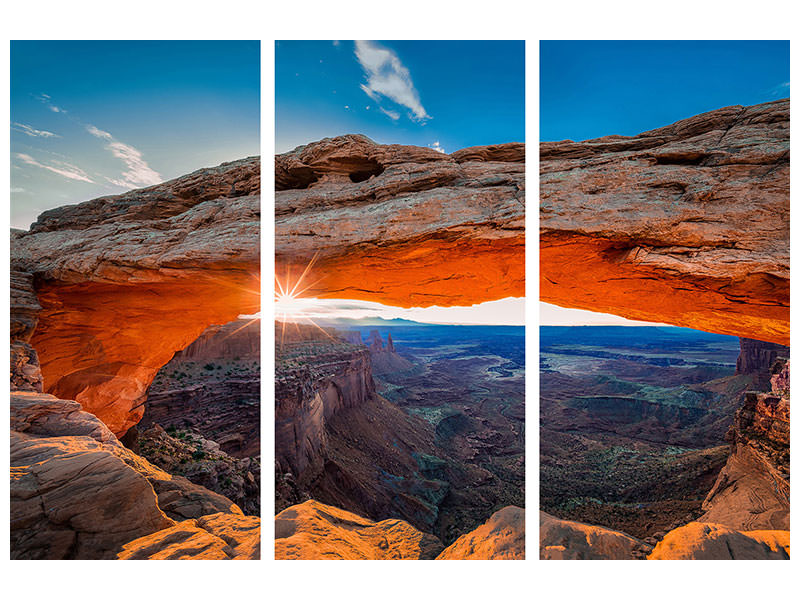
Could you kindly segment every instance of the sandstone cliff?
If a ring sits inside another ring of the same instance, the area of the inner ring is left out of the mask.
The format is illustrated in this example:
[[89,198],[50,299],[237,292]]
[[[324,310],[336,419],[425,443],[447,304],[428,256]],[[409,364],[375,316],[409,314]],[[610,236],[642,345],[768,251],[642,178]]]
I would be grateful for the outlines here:
[[256,319],[234,321],[224,325],[212,325],[196,340],[185,349],[179,352],[160,370],[147,390],[143,416],[139,425],[143,430],[157,424],[165,429],[191,430],[196,434],[218,444],[221,451],[241,459],[258,459],[260,454],[260,321]]
[[377,144],[362,135],[347,135],[302,146],[275,158],[276,196],[276,271],[297,277],[316,254],[315,271],[318,280],[306,293],[310,296],[373,300],[398,306],[465,305],[524,294],[524,145],[516,144],[470,148],[448,155],[423,147]]
[[733,106],[702,114],[634,137],[612,136],[581,142],[547,142],[540,144],[540,298],[545,302],[779,343],[788,344],[789,300],[789,100],[782,100],[749,107]]
[[742,531],[763,530],[788,530],[790,522],[789,479],[790,474],[789,451],[790,400],[789,395],[789,362],[777,361],[772,378],[772,391],[764,393],[746,392],[742,406],[737,412],[730,433],[731,455],[703,504],[704,514],[697,520],[707,523],[715,523]]
[[222,512],[241,516],[241,509],[228,499],[182,478],[170,475],[123,447],[109,429],[97,418],[82,410],[78,403],[35,392],[11,392],[11,557],[21,559],[87,559],[114,558],[126,543],[173,526],[176,520],[191,519]]
[[276,508],[280,510],[310,498],[378,520],[398,516],[422,531],[430,531],[438,515],[438,506],[447,494],[448,483],[425,474],[420,461],[435,453],[432,430],[425,422],[404,412],[375,393],[369,349],[363,345],[353,345],[308,326],[298,325],[285,335],[283,344],[277,341],[275,390],[276,472]]
[[771,368],[779,358],[787,359],[789,355],[789,348],[783,345],[740,337],[740,352],[737,359],[736,374],[748,374],[753,375],[753,385],[756,390],[766,391],[770,389]]
[[12,270],[21,274],[15,281],[30,280],[35,288],[35,296],[15,294],[18,317],[13,328],[37,349],[46,391],[59,397],[77,400],[88,411],[98,416],[119,437],[142,418],[144,392],[160,367],[210,325],[230,322],[240,315],[259,311],[259,159],[255,157],[206,169],[151,187],[44,212],[28,232],[12,232],[11,247]]

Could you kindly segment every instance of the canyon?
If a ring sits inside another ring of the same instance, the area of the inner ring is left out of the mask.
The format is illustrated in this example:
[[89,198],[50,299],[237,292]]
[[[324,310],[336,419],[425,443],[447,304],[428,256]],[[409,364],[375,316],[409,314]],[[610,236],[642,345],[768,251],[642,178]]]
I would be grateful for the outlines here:
[[[476,530],[490,515],[486,508],[500,509],[509,505],[524,505],[524,333],[521,328],[430,326],[415,324],[389,327],[387,334],[354,320],[342,331],[327,327],[323,330],[308,325],[288,324],[284,333],[277,332],[276,361],[276,509],[281,510],[311,499],[375,520],[398,518],[424,533],[434,535],[445,544]],[[500,363],[515,372],[495,374],[488,370]],[[393,337],[401,341],[402,355],[387,341]],[[371,368],[376,357],[381,363],[380,376]]]
[[[409,390],[423,390],[431,367],[398,350],[394,333],[324,327],[324,331],[290,323],[276,323],[276,511],[276,531],[286,526],[290,532],[276,540],[277,558],[433,558],[444,545],[472,535],[445,557],[521,558],[524,554],[524,509],[502,512],[510,504],[523,504],[523,403],[520,392],[504,404],[480,398],[473,415],[459,406],[445,407],[458,393],[444,395],[446,362],[442,361],[436,384],[428,385],[430,401],[415,405],[396,394],[402,386],[388,382],[392,376],[407,380]],[[378,301],[396,306],[465,305],[524,294],[524,144],[473,147],[447,155],[429,148],[378,144],[362,135],[346,135],[309,144],[275,157],[276,204],[275,209],[276,272],[290,287],[302,279],[304,296]],[[421,550],[415,533],[407,546],[386,535],[384,547],[352,550],[349,532],[355,526],[363,539],[395,526],[409,527],[438,541],[437,551]],[[479,366],[462,384],[463,391],[488,374],[483,369],[505,364],[503,358],[475,356],[450,374],[451,381]],[[504,456],[489,456],[500,447],[508,439],[512,444]],[[486,404],[488,421],[479,417]],[[492,520],[491,507],[502,516]]]
[[[148,391],[161,368],[212,325],[220,326],[259,310],[259,157],[254,157],[206,169],[155,186],[44,212],[28,231],[11,231],[11,557],[17,559],[136,559],[187,558],[251,559],[260,557],[260,517],[246,515],[232,499],[187,479],[165,461],[166,471],[135,452],[139,441],[137,426],[146,410]],[[163,430],[154,433],[173,450],[214,459],[230,458],[216,443],[201,436],[176,440]],[[233,472],[245,465],[223,460]]]
[[[708,434],[727,444],[682,454],[684,462],[672,474],[670,494],[689,492],[673,519],[663,506],[637,524],[630,514],[642,519],[642,505],[616,506],[602,514],[595,509],[573,512],[579,520],[560,519],[545,513],[541,516],[540,557],[551,559],[597,558],[700,559],[788,559],[788,495],[789,365],[788,360],[789,288],[788,99],[755,106],[723,108],[632,137],[613,136],[580,142],[547,142],[540,145],[540,266],[541,300],[570,308],[580,308],[744,338],[735,361],[727,360],[731,375],[714,380],[713,365],[684,369],[682,386],[694,394],[648,396],[650,390],[637,384],[634,395],[674,405],[669,420],[679,427],[663,431],[664,409],[654,412],[645,426],[627,427],[616,416],[603,427],[612,438],[621,431],[652,444],[654,433],[694,444]],[[675,370],[669,363],[645,360],[646,369],[636,369],[642,354],[625,365],[626,376],[648,386],[663,386],[665,368]],[[611,378],[597,384],[588,394],[610,409],[634,391]],[[625,360],[629,357],[594,351],[593,361]],[[715,403],[728,419],[703,417]],[[559,359],[562,368],[575,358],[569,350]],[[553,391],[569,380],[552,376]],[[568,386],[559,402],[573,402]],[[549,358],[545,357],[544,368],[557,372]],[[665,515],[672,523],[652,521]],[[573,408],[595,407],[594,401]],[[618,530],[620,524],[638,535]],[[557,442],[546,453],[556,453]]]

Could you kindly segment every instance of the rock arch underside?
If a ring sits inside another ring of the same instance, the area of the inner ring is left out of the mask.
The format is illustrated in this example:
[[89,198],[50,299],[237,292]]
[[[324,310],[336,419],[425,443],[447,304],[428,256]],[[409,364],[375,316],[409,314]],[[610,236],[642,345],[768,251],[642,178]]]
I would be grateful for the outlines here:
[[548,142],[540,144],[540,300],[564,307],[610,313],[633,319],[673,324],[742,338],[742,353],[752,346],[783,355],[764,375],[771,378],[766,393],[746,392],[728,435],[732,447],[729,459],[703,502],[703,516],[656,539],[638,540],[620,532],[541,514],[540,555],[543,559],[631,558],[668,559],[785,559],[789,557],[789,376],[788,349],[771,343],[789,345],[789,100],[782,100],[759,105],[726,107],[632,137],[612,136],[581,142]]
[[362,135],[348,135],[322,140],[275,157],[276,202],[275,209],[276,275],[294,281],[314,258],[314,263],[305,281],[310,285],[305,296],[368,300],[401,307],[469,305],[510,296],[524,296],[524,173],[524,144],[510,144],[469,148],[448,155],[425,147],[377,144]]
[[570,308],[586,309],[783,344],[789,343],[789,101],[783,100],[749,107],[733,106],[698,115],[633,137],[611,136],[583,142],[547,142],[540,145],[540,296],[543,301]]
[[241,314],[254,314],[260,309],[259,229],[260,225],[260,160],[253,158],[206,169],[154,187],[47,211],[41,215],[28,232],[14,232],[12,240],[12,269],[31,280],[40,309],[29,341],[38,354],[45,391],[56,396],[76,400],[120,437],[141,419],[146,390],[160,368],[210,325],[230,322]]

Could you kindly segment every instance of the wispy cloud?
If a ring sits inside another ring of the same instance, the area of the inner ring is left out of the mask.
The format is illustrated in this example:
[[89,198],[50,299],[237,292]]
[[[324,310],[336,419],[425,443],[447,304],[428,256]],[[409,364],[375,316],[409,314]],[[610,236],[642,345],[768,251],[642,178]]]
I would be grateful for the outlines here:
[[441,146],[439,141],[438,140],[434,142],[428,145],[428,146],[436,151],[441,153],[446,154],[446,153],[445,149]]
[[417,91],[413,84],[410,73],[393,51],[371,41],[355,41],[355,53],[358,61],[363,69],[367,79],[366,84],[361,84],[361,89],[373,100],[377,102],[380,97],[384,97],[410,110],[410,119],[417,121],[423,121],[431,118],[422,105]]
[[19,131],[31,137],[51,138],[55,138],[62,137],[54,133],[44,130],[39,130],[25,124],[15,122],[12,125],[12,129]]
[[384,108],[379,106],[379,109],[391,119],[395,121],[399,120],[400,116],[400,114],[394,111],[389,110],[385,109]]
[[789,94],[790,86],[790,81],[780,83],[772,88],[771,92],[772,96],[785,96]]
[[41,163],[29,155],[17,152],[16,156],[23,162],[28,165],[38,167],[72,180],[83,181],[89,183],[95,183],[83,170],[76,166],[65,162],[57,161],[50,165]]
[[92,135],[107,142],[106,147],[114,156],[124,162],[128,170],[122,173],[120,178],[108,178],[108,181],[118,186],[130,189],[162,183],[163,179],[159,173],[152,169],[144,159],[142,153],[134,147],[116,140],[111,134],[92,125],[87,125],[86,130]]
[[66,110],[56,105],[52,102],[52,98],[47,94],[42,93],[36,96],[35,97],[46,106],[53,112],[66,114],[67,112]]

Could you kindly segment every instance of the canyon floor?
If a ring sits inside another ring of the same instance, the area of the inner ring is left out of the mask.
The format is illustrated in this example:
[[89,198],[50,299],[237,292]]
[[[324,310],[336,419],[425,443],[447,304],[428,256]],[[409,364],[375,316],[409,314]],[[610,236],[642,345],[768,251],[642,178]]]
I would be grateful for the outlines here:
[[401,519],[447,546],[480,527],[495,513],[508,506],[524,507],[524,328],[516,327],[431,326],[412,323],[362,324],[354,321],[327,328],[324,334],[307,329],[285,335],[285,345],[276,347],[276,457],[276,511],[313,499],[374,520]]
[[[744,392],[766,392],[772,364],[782,365],[778,356],[789,356],[787,347],[685,329],[661,327],[542,327],[540,363],[540,507],[546,514],[544,531],[552,533],[559,529],[550,520],[553,516],[634,539],[622,554],[645,556],[666,533],[705,518],[712,488],[729,486],[723,473],[730,458],[734,423],[740,417]],[[728,512],[757,513],[765,511],[740,501],[739,507],[727,507]]]

